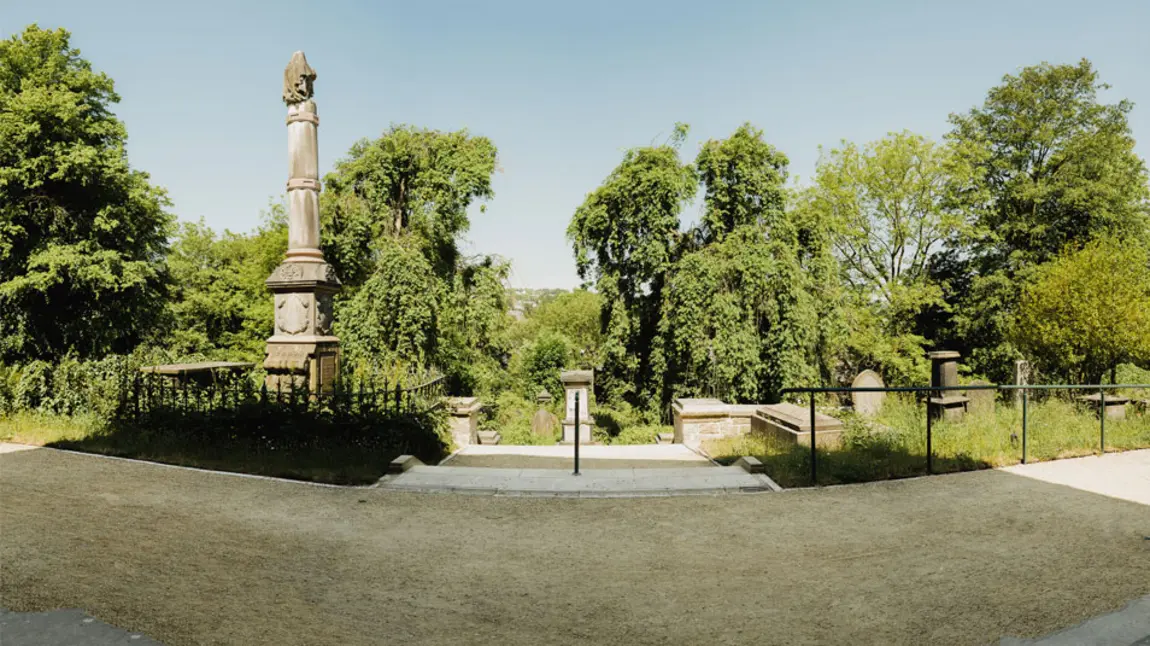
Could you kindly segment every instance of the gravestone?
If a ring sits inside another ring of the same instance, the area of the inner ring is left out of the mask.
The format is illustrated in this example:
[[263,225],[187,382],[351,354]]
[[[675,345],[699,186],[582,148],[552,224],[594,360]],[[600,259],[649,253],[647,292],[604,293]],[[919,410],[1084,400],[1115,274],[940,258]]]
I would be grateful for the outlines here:
[[[575,433],[579,432],[579,440],[581,444],[588,444],[592,442],[591,428],[594,422],[589,412],[589,396],[593,382],[593,371],[588,370],[562,372],[560,378],[565,390],[565,417],[562,423],[563,435],[561,440],[565,443],[574,443]],[[579,393],[579,429],[575,428],[575,394]]]
[[[932,391],[928,400],[928,409],[931,415],[951,421],[960,420],[965,412],[969,399],[955,390],[944,391]],[[961,356],[957,351],[936,351],[927,353],[932,365],[931,387],[958,387],[957,359]]]
[[[1029,362],[1025,360],[1016,360],[1014,363],[1014,379],[1013,383],[1016,385],[1029,385],[1031,370]],[[1014,401],[1016,405],[1021,405],[1023,390],[1019,389],[1014,391]]]
[[1131,401],[1127,398],[1114,393],[1108,393],[1105,398],[1105,411],[1101,411],[1103,402],[1101,394],[1097,393],[1077,397],[1076,399],[1088,404],[1099,415],[1105,414],[1106,418],[1113,419],[1122,420],[1126,418],[1126,405]]
[[306,388],[315,394],[331,391],[339,369],[339,340],[332,333],[334,295],[341,285],[333,267],[325,262],[320,246],[318,153],[317,132],[319,121],[315,103],[312,99],[315,71],[308,64],[303,52],[295,52],[285,70],[282,98],[287,107],[289,178],[287,182],[288,220],[288,248],[283,261],[264,283],[274,295],[274,332],[268,340],[264,364],[267,374],[265,382],[269,389],[288,387]]
[[541,390],[538,394],[536,399],[540,407],[532,419],[532,430],[533,434],[539,437],[553,439],[559,426],[559,421],[557,417],[548,411],[545,407],[552,399],[551,395],[545,390]]
[[[968,411],[973,415],[986,415],[993,414],[995,403],[996,391],[988,389],[986,390],[968,390],[965,394],[969,400],[968,407]],[[986,386],[993,385],[988,382],[983,380],[977,380],[968,385]]]
[[[885,392],[851,392],[852,406],[856,413],[867,416],[874,416],[880,412],[886,396]],[[886,387],[879,374],[869,369],[859,373],[852,382],[851,387],[855,388]]]

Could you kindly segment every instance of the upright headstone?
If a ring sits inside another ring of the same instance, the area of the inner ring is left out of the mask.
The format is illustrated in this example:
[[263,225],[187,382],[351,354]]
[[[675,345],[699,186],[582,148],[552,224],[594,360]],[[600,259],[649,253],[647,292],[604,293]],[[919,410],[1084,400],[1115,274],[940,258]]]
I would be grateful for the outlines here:
[[[881,410],[886,394],[882,392],[851,392],[851,396],[853,408],[856,413],[867,416],[877,415]],[[879,374],[869,369],[858,374],[851,384],[851,388],[881,388],[886,386]]]
[[[995,403],[996,390],[988,389],[976,389],[966,391],[966,395],[969,400],[968,411],[973,415],[986,415],[993,414]],[[974,386],[988,386],[993,385],[984,380],[976,380],[967,385]]]
[[272,273],[265,283],[274,294],[274,332],[268,343],[264,366],[267,371],[266,383],[269,388],[305,387],[315,394],[330,391],[339,369],[339,340],[332,335],[333,297],[341,286],[333,267],[327,264],[320,249],[318,152],[317,131],[319,120],[312,96],[316,73],[308,64],[303,52],[295,52],[285,70],[282,98],[287,107],[289,174],[287,192],[289,205],[288,222],[288,250],[282,263]]
[[[561,373],[560,378],[565,390],[566,410],[565,418],[562,422],[563,434],[562,439],[563,443],[574,443],[575,433],[579,433],[580,444],[591,443],[592,439],[591,429],[594,422],[592,417],[589,413],[589,396],[593,383],[593,370],[580,370],[578,371],[569,371]],[[580,410],[578,431],[575,427],[575,394],[579,393]]]
[[535,414],[532,420],[532,431],[534,435],[544,438],[554,439],[559,423],[559,421],[556,416],[546,409],[546,405],[552,401],[550,393],[545,390],[541,390],[537,395],[537,402],[539,405],[539,409]]
[[[1016,360],[1014,363],[1014,385],[1029,385],[1031,370],[1029,362],[1025,360]],[[1019,389],[1014,391],[1014,400],[1016,405],[1021,405],[1023,391]]]
[[[958,420],[962,418],[969,400],[956,390],[932,391],[927,403],[930,414],[949,420]],[[955,351],[937,351],[927,353],[932,363],[931,387],[958,387],[957,361],[961,354]]]

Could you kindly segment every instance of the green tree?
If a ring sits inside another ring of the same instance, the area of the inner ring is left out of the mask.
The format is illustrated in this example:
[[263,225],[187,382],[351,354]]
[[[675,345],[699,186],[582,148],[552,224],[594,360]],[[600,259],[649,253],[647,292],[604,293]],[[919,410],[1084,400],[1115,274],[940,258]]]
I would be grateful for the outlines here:
[[762,130],[745,122],[728,139],[706,141],[695,161],[699,179],[705,190],[705,207],[700,228],[704,242],[719,241],[740,226],[753,225],[769,230],[783,217],[786,199],[784,186],[789,162],[786,156],[764,141]]
[[1134,141],[1126,118],[1133,106],[1128,100],[1108,105],[1098,102],[1097,91],[1107,88],[1089,61],[1083,60],[1076,65],[1041,64],[1004,77],[1002,84],[990,90],[983,105],[963,114],[950,115],[953,129],[949,137],[959,154],[964,155],[977,170],[963,197],[971,215],[971,234],[963,239],[961,254],[967,259],[958,272],[967,274],[964,293],[951,292],[955,316],[940,323],[945,327],[953,326],[977,370],[995,379],[1007,379],[1010,361],[1019,354],[1008,338],[1008,324],[1016,310],[1020,287],[1027,282],[1029,273],[1068,245],[1081,245],[1098,236],[1126,237],[1144,241],[1150,238],[1147,203],[1150,195],[1145,164],[1133,151]]
[[563,400],[564,392],[559,373],[570,365],[572,350],[569,340],[564,336],[552,330],[543,330],[539,336],[525,347],[523,351],[522,367],[525,384],[525,396],[532,401],[540,390],[547,390],[556,401]]
[[335,310],[350,359],[384,367],[395,365],[441,369],[449,376],[449,388],[460,393],[491,390],[499,383],[507,357],[507,264],[496,258],[462,258],[458,242],[469,226],[468,209],[474,202],[492,197],[491,177],[496,167],[497,151],[490,140],[461,131],[448,133],[395,125],[374,141],[359,140],[326,178],[322,207],[324,256],[335,266],[346,287]]
[[929,369],[922,347],[928,340],[914,332],[917,319],[928,308],[946,308],[942,286],[930,277],[929,266],[935,254],[943,250],[944,243],[962,232],[963,220],[953,187],[968,185],[973,171],[965,159],[919,135],[901,131],[862,147],[846,142],[823,157],[816,168],[816,182],[809,197],[811,206],[830,224],[835,251],[840,259],[846,284],[850,287],[845,314],[850,322],[845,357],[851,373],[866,368],[880,369],[892,383],[920,383]]
[[183,223],[173,241],[169,261],[173,284],[169,301],[168,332],[162,343],[178,354],[199,354],[262,361],[266,340],[273,332],[272,298],[264,282],[282,259],[287,247],[286,219],[282,205],[276,204],[266,215],[262,226],[250,234],[238,234],[227,231],[217,234],[201,222]]
[[680,251],[680,258],[668,272],[655,357],[664,357],[663,402],[683,395],[708,395],[739,402],[777,401],[783,388],[817,382],[820,368],[817,279],[833,278],[815,271],[814,259],[826,251],[814,248],[824,239],[808,229],[809,222],[793,218],[786,212],[787,157],[765,141],[762,131],[746,123],[725,139],[705,142],[695,162],[706,198],[703,219]]
[[600,316],[601,300],[598,294],[584,289],[577,289],[548,299],[531,310],[524,321],[517,325],[516,335],[524,344],[550,331],[561,335],[569,341],[576,361],[582,368],[591,368],[599,364],[597,359],[602,338],[600,327]]
[[382,239],[411,235],[440,278],[449,281],[459,261],[458,238],[469,229],[468,209],[475,201],[492,198],[491,178],[496,166],[497,150],[488,138],[470,135],[467,131],[443,132],[402,125],[392,127],[376,140],[359,140],[326,178],[322,210],[325,257],[334,265],[345,284],[353,288],[368,279],[375,266],[376,250]]
[[1113,374],[1118,365],[1125,362],[1150,362],[1150,256],[1145,245],[1109,238],[1097,240],[1076,251],[1069,251],[1036,271],[1035,280],[1024,288],[1017,317],[1010,329],[1013,341],[1035,360],[1039,368],[1055,378],[1081,383],[1100,383],[1104,374]]
[[163,310],[167,281],[164,259],[173,218],[164,208],[169,205],[164,191],[149,184],[147,174],[130,169],[125,151],[126,129],[109,108],[119,100],[111,78],[94,70],[69,43],[71,34],[61,29],[52,31],[33,26],[0,43],[0,360],[51,359],[70,353],[85,357],[127,351],[150,334]]
[[578,271],[586,286],[594,285],[602,300],[600,327],[604,334],[599,357],[601,364],[596,384],[605,401],[644,402],[648,408],[663,371],[651,367],[652,341],[656,335],[663,282],[679,237],[679,214],[684,203],[692,197],[698,184],[692,167],[679,160],[678,149],[686,135],[686,127],[680,123],[668,144],[632,149],[594,192],[576,209],[567,231],[573,245]]
[[340,336],[349,361],[385,370],[397,365],[405,367],[427,367],[437,351],[439,302],[441,286],[437,281],[429,261],[412,245],[393,240],[386,241],[376,249],[375,270],[367,281],[336,309],[335,332]]

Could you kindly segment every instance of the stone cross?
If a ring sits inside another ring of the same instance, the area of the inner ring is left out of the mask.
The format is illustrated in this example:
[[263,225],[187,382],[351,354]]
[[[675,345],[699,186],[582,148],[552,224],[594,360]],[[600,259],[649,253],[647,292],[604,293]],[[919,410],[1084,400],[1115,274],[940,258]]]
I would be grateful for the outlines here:
[[288,220],[288,249],[284,259],[267,280],[266,285],[274,294],[275,326],[273,336],[269,338],[264,366],[268,373],[266,383],[269,389],[306,388],[315,394],[330,391],[339,369],[339,341],[331,332],[333,317],[332,298],[341,285],[333,268],[325,262],[320,246],[319,213],[319,180],[317,135],[319,120],[313,96],[316,73],[308,64],[303,52],[295,52],[285,70],[282,97],[287,106],[289,176],[286,187],[289,207]]

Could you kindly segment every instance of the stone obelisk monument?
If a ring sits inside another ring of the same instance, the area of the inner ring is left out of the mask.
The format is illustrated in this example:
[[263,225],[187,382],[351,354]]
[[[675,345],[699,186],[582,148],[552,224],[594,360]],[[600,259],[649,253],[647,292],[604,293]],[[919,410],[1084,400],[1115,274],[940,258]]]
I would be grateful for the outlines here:
[[267,372],[266,384],[270,390],[307,387],[313,394],[330,391],[339,367],[339,341],[332,334],[332,298],[341,285],[333,268],[325,262],[320,247],[318,152],[317,135],[319,120],[312,96],[316,73],[308,64],[303,52],[295,52],[284,73],[283,100],[287,106],[289,169],[287,192],[289,207],[289,243],[285,258],[265,282],[274,295],[275,326],[273,336],[269,338],[264,366]]

